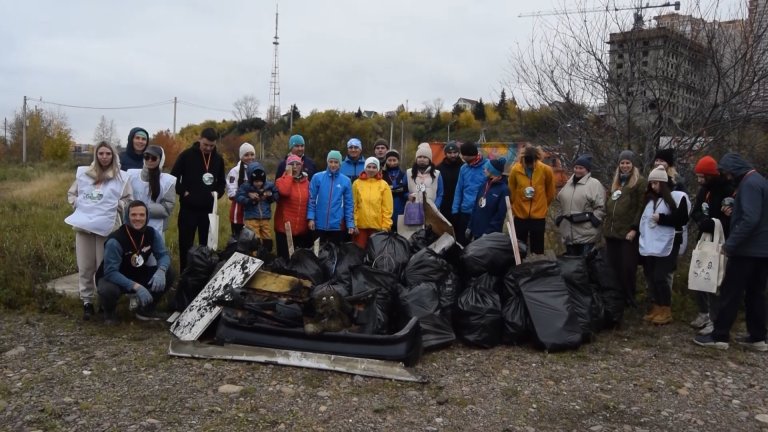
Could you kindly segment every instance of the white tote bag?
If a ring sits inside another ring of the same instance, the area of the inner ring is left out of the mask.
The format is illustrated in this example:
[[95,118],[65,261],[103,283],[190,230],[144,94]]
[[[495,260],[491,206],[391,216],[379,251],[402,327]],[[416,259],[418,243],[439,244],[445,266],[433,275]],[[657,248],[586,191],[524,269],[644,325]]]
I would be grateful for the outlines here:
[[714,234],[704,233],[692,253],[688,279],[688,287],[692,290],[712,293],[716,293],[718,288],[722,282],[725,271],[726,257],[722,250],[724,242],[724,238],[723,229],[721,223],[718,219],[713,219],[714,223]]
[[215,251],[218,249],[219,220],[217,209],[218,205],[218,197],[217,192],[212,192],[213,198],[213,203],[212,212],[208,214],[209,224],[209,228],[207,242],[207,247]]

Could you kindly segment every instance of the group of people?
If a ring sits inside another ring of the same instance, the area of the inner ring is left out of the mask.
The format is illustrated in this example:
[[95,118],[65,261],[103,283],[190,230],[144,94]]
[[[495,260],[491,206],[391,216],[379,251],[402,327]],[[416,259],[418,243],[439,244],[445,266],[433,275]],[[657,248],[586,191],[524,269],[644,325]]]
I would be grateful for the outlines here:
[[288,257],[288,235],[296,247],[308,248],[316,238],[337,243],[351,241],[363,249],[373,232],[402,230],[407,205],[432,204],[454,227],[457,241],[464,245],[489,233],[502,232],[509,202],[517,238],[528,246],[529,253],[544,254],[547,216],[554,201],[557,205],[553,215],[567,254],[585,256],[604,238],[608,264],[617,276],[627,305],[635,305],[637,266],[642,263],[650,307],[643,319],[658,326],[672,321],[672,281],[678,258],[686,249],[689,218],[698,225],[700,235],[712,231],[717,218],[725,230],[728,261],[720,296],[696,293],[700,313],[691,324],[700,329],[696,344],[724,348],[744,291],[747,295],[748,345],[765,350],[766,309],[765,288],[768,275],[768,227],[762,223],[768,213],[768,187],[764,178],[738,155],[729,152],[718,162],[706,155],[694,167],[700,189],[693,204],[676,169],[672,150],[659,150],[647,178],[641,175],[632,151],[622,151],[609,189],[592,176],[592,157],[586,153],[575,158],[572,175],[558,193],[552,168],[544,162],[540,148],[527,144],[508,168],[505,158],[486,158],[475,143],[446,143],[442,163],[434,165],[432,147],[426,142],[418,145],[412,167],[402,170],[400,154],[381,138],[373,143],[374,156],[364,158],[361,139],[349,138],[345,155],[334,149],[326,155],[326,170],[318,171],[314,161],[305,154],[306,142],[301,135],[290,136],[287,156],[280,161],[272,182],[264,166],[256,160],[255,148],[247,142],[239,147],[239,162],[225,175],[225,161],[215,148],[219,137],[214,128],[203,129],[200,139],[180,154],[169,175],[162,172],[165,156],[162,147],[150,145],[146,129],[134,128],[130,132],[126,151],[118,158],[110,144],[102,142],[95,147],[93,164],[79,168],[67,196],[75,211],[65,221],[74,227],[84,320],[94,316],[94,300],[97,293],[107,321],[114,322],[116,302],[122,294],[133,294],[138,305],[137,318],[158,319],[154,305],[175,279],[163,237],[178,197],[179,260],[182,272],[195,237],[204,244],[210,228],[208,215],[215,207],[217,198],[226,193],[231,202],[229,219],[234,239],[247,227],[270,251],[274,245],[279,256]]

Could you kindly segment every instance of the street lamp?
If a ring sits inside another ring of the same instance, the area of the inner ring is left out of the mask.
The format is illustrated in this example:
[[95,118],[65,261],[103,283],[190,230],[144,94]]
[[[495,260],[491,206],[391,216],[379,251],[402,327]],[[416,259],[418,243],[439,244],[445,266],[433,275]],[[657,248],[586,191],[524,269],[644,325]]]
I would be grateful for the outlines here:
[[447,128],[447,137],[446,142],[449,142],[450,140],[450,135],[451,125],[453,124],[458,120],[452,120],[454,121],[449,122]]

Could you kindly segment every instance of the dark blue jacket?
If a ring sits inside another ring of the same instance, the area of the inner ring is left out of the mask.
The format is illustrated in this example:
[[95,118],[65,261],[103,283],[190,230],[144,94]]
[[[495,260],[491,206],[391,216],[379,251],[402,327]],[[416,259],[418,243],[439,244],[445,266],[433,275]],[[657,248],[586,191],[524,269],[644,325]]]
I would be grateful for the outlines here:
[[356,162],[351,160],[348,155],[341,163],[340,172],[349,178],[351,182],[354,182],[365,169],[365,162],[366,158],[361,155]]
[[[474,238],[478,238],[485,234],[496,232],[502,232],[503,224],[507,213],[506,199],[509,195],[509,191],[506,176],[502,176],[499,181],[491,182],[490,178],[481,186],[474,200],[474,206],[468,226]],[[480,208],[480,199],[485,197],[485,205]]]
[[387,168],[383,175],[383,179],[389,184],[392,191],[393,199],[393,213],[392,217],[393,221],[393,227],[397,227],[397,218],[404,213],[404,207],[408,197],[408,183],[406,177],[406,173],[398,167],[393,169]]
[[730,234],[725,243],[725,251],[730,256],[758,257],[763,258],[768,257],[768,214],[768,183],[764,177],[753,169],[742,157],[735,153],[726,153],[718,163],[718,168],[722,171],[733,176],[736,183],[735,201],[730,224]]
[[[271,205],[278,200],[279,194],[275,184],[269,181],[265,181],[261,188],[258,189],[253,185],[252,178],[254,172],[258,171],[265,172],[262,166],[259,162],[255,162],[247,167],[247,181],[241,185],[236,196],[236,201],[243,205],[245,220],[252,219],[271,219]],[[251,192],[258,192],[262,198],[256,202],[247,195]],[[264,197],[264,193],[268,191],[272,194],[268,197]]]
[[[124,171],[131,169],[143,169],[143,154],[137,154],[133,146],[133,138],[138,131],[143,131],[149,137],[148,132],[144,129],[139,127],[135,127],[130,130],[126,146],[126,150],[119,154],[120,165],[120,169]],[[147,139],[147,146],[151,145]]]
[[[314,161],[305,154],[301,158],[303,163],[302,170],[307,174],[309,181],[317,171]],[[285,171],[287,156],[279,163],[276,171],[275,180],[281,178]]]

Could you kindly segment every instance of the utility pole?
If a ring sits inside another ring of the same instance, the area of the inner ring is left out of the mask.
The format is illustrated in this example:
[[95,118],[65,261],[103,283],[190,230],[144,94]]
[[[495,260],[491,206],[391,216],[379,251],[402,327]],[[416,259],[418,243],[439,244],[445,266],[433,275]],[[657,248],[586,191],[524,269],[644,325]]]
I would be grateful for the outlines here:
[[27,122],[26,116],[27,108],[27,98],[25,95],[23,98],[22,123],[22,163],[26,165],[27,153]]
[[393,121],[390,121],[390,134],[389,143],[389,147],[392,148],[393,140],[393,131],[394,125]]
[[295,104],[292,104],[290,108],[289,127],[289,135],[291,135],[293,134],[292,130],[293,124],[293,115],[295,107]]
[[173,135],[172,135],[175,139],[176,131],[177,109],[177,97],[174,97],[173,102]]

